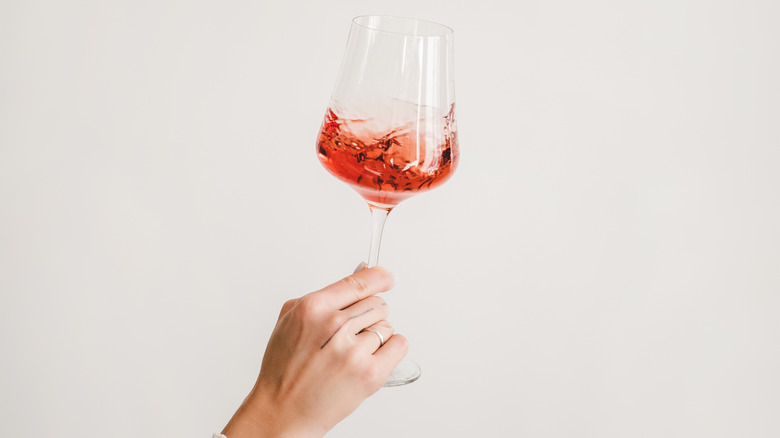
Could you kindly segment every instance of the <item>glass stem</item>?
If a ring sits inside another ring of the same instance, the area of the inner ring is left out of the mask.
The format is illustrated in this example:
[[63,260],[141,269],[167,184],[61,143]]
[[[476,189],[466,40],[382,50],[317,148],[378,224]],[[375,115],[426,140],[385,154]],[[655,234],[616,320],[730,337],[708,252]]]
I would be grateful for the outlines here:
[[372,221],[372,231],[369,255],[367,267],[370,268],[376,266],[377,267],[381,240],[383,230],[386,219],[392,209],[383,208],[369,204]]

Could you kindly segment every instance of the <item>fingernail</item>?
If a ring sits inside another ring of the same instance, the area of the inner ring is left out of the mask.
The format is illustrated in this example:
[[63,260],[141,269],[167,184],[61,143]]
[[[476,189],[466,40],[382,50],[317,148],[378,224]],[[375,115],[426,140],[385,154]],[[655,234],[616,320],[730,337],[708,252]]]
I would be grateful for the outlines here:
[[361,262],[356,268],[353,272],[353,274],[361,271],[366,268],[366,264],[365,262]]

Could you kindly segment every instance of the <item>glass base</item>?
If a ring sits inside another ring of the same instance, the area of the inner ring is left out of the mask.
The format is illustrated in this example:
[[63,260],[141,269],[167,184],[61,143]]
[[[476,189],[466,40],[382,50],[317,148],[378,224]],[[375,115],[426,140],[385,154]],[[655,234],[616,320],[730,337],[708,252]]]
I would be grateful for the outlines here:
[[418,380],[421,375],[421,369],[417,363],[411,360],[405,358],[400,362],[392,372],[383,387],[392,387],[405,385]]

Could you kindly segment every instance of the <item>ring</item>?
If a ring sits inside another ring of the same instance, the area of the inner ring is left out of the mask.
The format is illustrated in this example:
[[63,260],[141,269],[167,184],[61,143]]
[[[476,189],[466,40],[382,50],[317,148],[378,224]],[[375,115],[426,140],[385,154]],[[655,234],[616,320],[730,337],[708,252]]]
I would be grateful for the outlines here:
[[384,336],[379,332],[380,331],[373,329],[367,328],[362,330],[365,332],[372,332],[378,336],[380,341],[380,348],[385,342]]

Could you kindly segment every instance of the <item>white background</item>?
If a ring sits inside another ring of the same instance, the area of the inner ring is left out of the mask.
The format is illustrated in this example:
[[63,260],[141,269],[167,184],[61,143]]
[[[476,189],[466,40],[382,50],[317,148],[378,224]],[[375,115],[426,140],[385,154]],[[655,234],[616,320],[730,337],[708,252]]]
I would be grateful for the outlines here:
[[6,437],[198,437],[220,430],[253,384],[267,338],[283,301],[316,289],[349,273],[367,255],[369,215],[360,197],[324,171],[316,159],[314,142],[335,78],[352,16],[387,14],[431,19],[454,27],[461,165],[447,185],[401,204],[388,220],[381,262],[396,274],[397,287],[387,295],[394,325],[411,340],[411,355],[423,367],[423,378],[411,386],[380,391],[329,435],[336,437],[780,437],[780,172],[780,3],[773,1],[454,1],[75,1],[6,0],[0,3],[0,429]]

